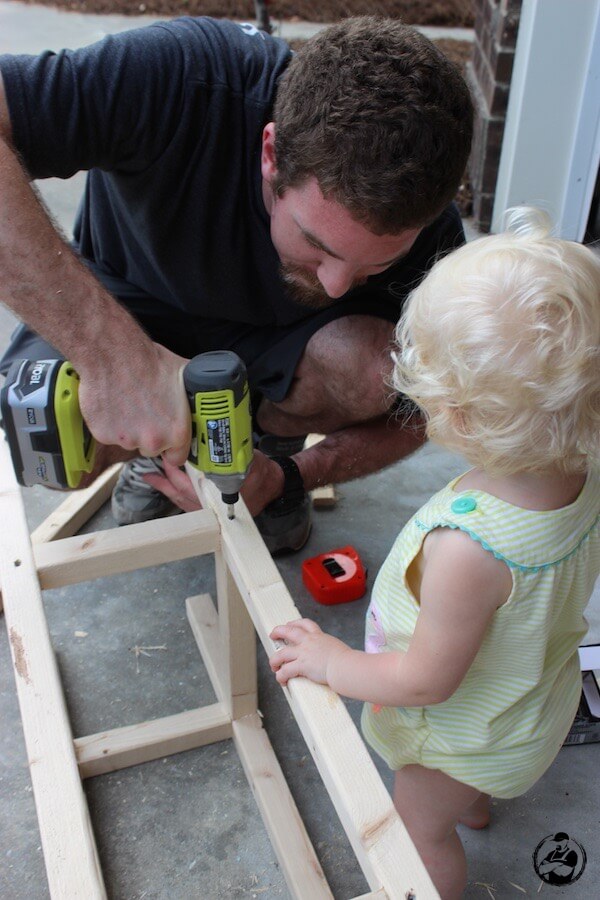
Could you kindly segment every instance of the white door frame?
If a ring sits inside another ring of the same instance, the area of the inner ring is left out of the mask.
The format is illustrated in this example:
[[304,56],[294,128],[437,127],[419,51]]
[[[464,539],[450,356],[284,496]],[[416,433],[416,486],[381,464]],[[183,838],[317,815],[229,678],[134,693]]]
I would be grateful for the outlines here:
[[523,204],[540,206],[550,214],[561,238],[582,241],[588,219],[594,186],[600,161],[600,0],[523,0],[493,214],[492,231],[501,231],[503,215],[507,208]]

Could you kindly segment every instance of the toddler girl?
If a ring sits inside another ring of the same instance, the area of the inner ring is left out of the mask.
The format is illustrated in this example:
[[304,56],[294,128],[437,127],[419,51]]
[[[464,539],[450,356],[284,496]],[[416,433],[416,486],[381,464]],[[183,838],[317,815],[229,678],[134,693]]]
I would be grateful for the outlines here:
[[526,792],[552,763],[570,729],[581,694],[581,678],[577,649],[588,628],[583,613],[600,570],[600,259],[582,245],[552,238],[542,213],[523,209],[510,212],[507,233],[476,240],[439,261],[409,299],[398,327],[393,386],[419,405],[426,418],[429,438],[462,455],[474,466],[439,492],[414,515],[398,537],[375,582],[366,624],[366,652],[353,650],[306,618],[274,628],[271,638],[286,642],[270,659],[280,684],[300,675],[325,684],[341,694],[366,701],[361,722],[366,739],[395,772],[394,802],[443,900],[460,897],[466,883],[466,860],[455,825],[482,827],[489,821],[489,795],[507,799]]

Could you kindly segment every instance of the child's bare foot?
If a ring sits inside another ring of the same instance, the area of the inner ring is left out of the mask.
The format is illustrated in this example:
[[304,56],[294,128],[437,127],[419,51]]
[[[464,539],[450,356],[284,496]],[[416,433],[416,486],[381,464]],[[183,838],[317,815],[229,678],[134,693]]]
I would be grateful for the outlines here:
[[475,830],[483,829],[489,825],[490,819],[490,795],[482,793],[476,801],[466,811],[459,819],[459,823]]

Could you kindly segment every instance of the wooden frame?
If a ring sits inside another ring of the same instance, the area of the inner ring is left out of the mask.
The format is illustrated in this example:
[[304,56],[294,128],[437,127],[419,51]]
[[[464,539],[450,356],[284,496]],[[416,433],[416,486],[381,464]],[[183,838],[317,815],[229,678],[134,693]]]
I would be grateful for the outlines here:
[[[20,494],[5,443],[0,449],[0,521],[4,522],[0,540],[0,582],[50,893],[53,898],[105,898],[106,893],[81,779],[229,738],[233,740],[292,896],[314,900],[333,897],[258,714],[255,631],[269,654],[275,648],[268,635],[275,625],[299,616],[297,610],[243,503],[237,503],[235,520],[228,521],[218,492],[207,480],[198,480],[198,492],[205,509],[176,517],[79,536],[68,536],[109,494],[117,470],[105,475],[83,500],[72,497],[30,537]],[[42,590],[206,553],[215,554],[217,607],[207,594],[186,600],[188,618],[217,698],[215,704],[175,715],[74,739],[43,607]],[[429,900],[438,896],[341,699],[328,688],[295,678],[283,689],[371,889],[365,897]]]

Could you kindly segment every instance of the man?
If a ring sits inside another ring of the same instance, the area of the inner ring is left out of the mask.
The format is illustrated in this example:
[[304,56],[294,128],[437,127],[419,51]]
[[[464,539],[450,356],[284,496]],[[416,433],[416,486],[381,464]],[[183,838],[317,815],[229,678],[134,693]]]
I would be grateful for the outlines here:
[[[347,20],[322,32],[293,57],[284,42],[249,27],[210,19],[180,19],[121,34],[79,51],[28,57],[0,56],[0,279],[4,302],[23,320],[1,364],[4,373],[12,359],[66,356],[79,372],[81,412],[101,446],[97,470],[117,459],[162,456],[164,469],[136,460],[126,466],[112,502],[119,522],[136,521],[166,513],[167,495],[184,507],[193,505],[181,466],[187,455],[191,426],[180,374],[185,360],[205,350],[232,349],[247,363],[253,399],[258,447],[242,493],[272,551],[300,548],[309,532],[307,489],[376,471],[414,450],[422,441],[421,431],[393,420],[394,398],[386,384],[393,327],[407,293],[438,256],[464,241],[458,213],[449,205],[465,167],[471,140],[472,107],[466,86],[457,71],[426,38],[395,21],[366,17]],[[29,179],[70,175],[81,169],[90,170],[75,228],[75,253],[57,234],[29,187]],[[311,430],[327,435],[322,444],[302,451],[303,436]]]

